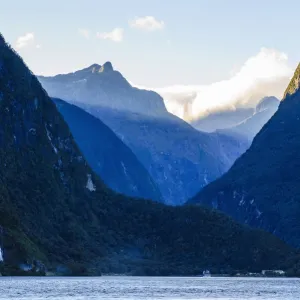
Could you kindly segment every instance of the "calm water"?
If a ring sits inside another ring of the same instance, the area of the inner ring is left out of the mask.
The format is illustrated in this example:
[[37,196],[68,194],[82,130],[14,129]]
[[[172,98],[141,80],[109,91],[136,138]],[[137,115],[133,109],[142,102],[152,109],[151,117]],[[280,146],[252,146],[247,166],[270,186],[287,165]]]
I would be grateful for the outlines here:
[[66,300],[101,299],[112,299],[116,300],[121,299],[139,300],[158,299],[224,299],[253,299],[262,299],[267,300],[271,299],[292,300],[300,299],[300,280],[294,279],[261,279],[219,278],[170,278],[148,277],[111,277],[89,278],[8,278],[2,277],[0,280],[0,299],[36,300],[47,299]]

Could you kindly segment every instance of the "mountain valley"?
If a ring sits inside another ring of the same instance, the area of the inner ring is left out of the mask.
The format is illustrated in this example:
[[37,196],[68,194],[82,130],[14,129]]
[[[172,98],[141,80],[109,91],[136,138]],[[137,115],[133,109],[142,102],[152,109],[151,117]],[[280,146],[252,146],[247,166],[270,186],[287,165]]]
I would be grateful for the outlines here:
[[[295,265],[297,251],[271,234],[239,224],[223,214],[214,210],[193,206],[173,207],[147,200],[131,198],[118,194],[107,188],[101,178],[94,173],[76,143],[66,121],[57,108],[64,112],[59,101],[53,102],[34,75],[27,67],[19,55],[5,42],[4,38],[0,35],[0,169],[0,215],[1,237],[0,243],[1,255],[0,270],[2,275],[42,275],[49,271],[59,275],[88,275],[113,274],[144,275],[197,275],[205,268],[210,268],[213,272],[229,274],[238,270],[255,271],[278,268],[289,269]],[[73,129],[75,136],[79,133]]]

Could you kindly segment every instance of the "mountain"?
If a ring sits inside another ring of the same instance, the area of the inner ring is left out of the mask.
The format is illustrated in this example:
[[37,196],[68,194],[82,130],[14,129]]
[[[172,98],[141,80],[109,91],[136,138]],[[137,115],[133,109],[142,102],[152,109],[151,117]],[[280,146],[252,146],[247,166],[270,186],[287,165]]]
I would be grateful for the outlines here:
[[89,167],[76,144],[65,121],[34,75],[29,70],[18,55],[8,46],[0,34],[0,182],[0,242],[1,254],[0,271],[3,275],[44,273],[45,268],[51,271],[74,275],[107,273],[173,275],[199,274],[205,267],[217,272],[231,272],[235,270],[255,270],[290,267],[285,263],[286,257],[293,257],[295,251],[272,235],[240,225],[223,214],[200,207],[169,207],[162,204],[144,200],[138,200],[116,194],[109,190]]
[[98,231],[102,228],[95,208],[101,202],[105,202],[113,195],[95,175],[85,161],[76,144],[63,118],[58,112],[55,105],[47,95],[36,78],[25,65],[20,57],[8,46],[0,34],[0,142],[1,146],[0,151],[0,204],[1,246],[4,262],[10,265],[17,266],[22,263],[26,263],[30,258],[46,262],[50,261],[85,260],[99,252],[98,247],[103,248],[103,238],[106,234]]
[[72,73],[50,77],[39,76],[39,79],[50,96],[63,99],[72,102],[81,102],[82,99],[89,100],[89,104],[94,104],[115,109],[129,111],[137,113],[141,113],[153,116],[166,116],[167,112],[162,98],[155,92],[133,88],[121,74],[120,72],[114,70],[111,62],[107,62],[103,65],[94,64],[82,70]]
[[149,174],[130,149],[115,135],[111,129],[98,119],[89,114],[82,109],[57,98],[52,98],[55,104],[67,123],[76,142],[87,161],[96,174],[100,176],[106,185],[115,191],[129,196],[150,199],[157,201],[162,201],[162,197],[158,188]]
[[189,202],[201,204],[219,209],[233,217],[240,222],[245,223],[251,226],[264,229],[278,236],[294,246],[300,247],[300,223],[299,219],[300,209],[300,190],[299,186],[300,176],[298,171],[300,167],[300,133],[299,129],[300,115],[300,101],[299,80],[300,66],[298,66],[285,94],[286,96],[280,104],[279,109],[255,137],[249,150],[237,160],[230,170],[220,178],[206,187]]
[[230,128],[219,130],[221,133],[225,133],[229,135],[236,136],[242,136],[247,139],[251,142],[256,135],[274,114],[277,110],[280,102],[276,97],[264,97],[258,104],[255,108],[252,114],[244,120],[238,124]]
[[218,112],[214,112],[200,118],[191,122],[191,125],[195,128],[201,131],[208,132],[213,132],[220,129],[228,129],[233,127],[242,122],[253,115],[255,109],[251,108],[245,108],[241,107],[233,110],[226,110]]
[[[210,134],[199,132],[187,123],[166,111],[162,99],[155,93],[134,88],[116,71],[110,71],[104,85],[102,78],[105,73],[94,72],[92,67],[74,73],[49,77],[38,77],[41,83],[51,96],[57,96],[75,104],[101,120],[114,131],[119,138],[130,148],[149,173],[159,188],[165,203],[172,205],[180,205],[198,192],[199,185],[204,186],[227,171],[232,164],[249,146],[249,142],[245,139],[241,138],[237,141],[230,135],[219,133]],[[150,104],[154,100],[147,95],[155,95],[155,99],[160,101],[162,105],[155,105],[158,109],[151,113]],[[74,74],[80,74],[80,78],[86,83],[82,89],[74,80]],[[105,92],[106,98],[111,100],[107,106],[97,95],[101,95]],[[118,83],[120,77],[126,82],[127,92],[125,93],[122,84]],[[130,100],[128,95],[134,95]],[[127,103],[125,109],[123,103]],[[76,98],[73,91],[76,91]]]
[[203,186],[220,176],[229,169],[236,158],[248,148],[248,142],[241,139],[238,141],[231,137],[223,134],[208,134],[197,131],[188,124],[175,116],[170,115],[169,118],[154,118],[143,115],[113,110],[101,107],[87,105],[80,103],[76,103],[87,111],[100,119],[110,127],[122,140],[125,144],[129,146],[146,168],[160,189],[166,204],[173,205],[181,205],[198,191],[199,183]]

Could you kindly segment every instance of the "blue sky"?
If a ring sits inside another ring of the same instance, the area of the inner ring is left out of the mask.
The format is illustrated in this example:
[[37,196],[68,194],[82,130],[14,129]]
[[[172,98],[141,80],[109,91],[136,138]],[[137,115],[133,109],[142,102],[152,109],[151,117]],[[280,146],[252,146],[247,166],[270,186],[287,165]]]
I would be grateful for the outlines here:
[[[248,58],[256,55],[262,47],[275,49],[288,55],[288,64],[294,66],[300,59],[300,39],[298,38],[300,1],[258,0],[247,1],[235,0],[112,0],[38,0],[0,0],[0,29],[6,40],[15,47],[20,46],[19,52],[32,70],[38,74],[53,74],[70,72],[95,63],[101,64],[108,60],[131,81],[139,85],[154,87],[163,87],[171,85],[204,85],[226,79],[243,65]],[[153,16],[154,29],[150,31],[143,21],[146,16]],[[27,44],[17,43],[18,38],[26,36],[32,40]],[[114,41],[108,38],[113,36],[107,34],[118,28],[113,37]]]

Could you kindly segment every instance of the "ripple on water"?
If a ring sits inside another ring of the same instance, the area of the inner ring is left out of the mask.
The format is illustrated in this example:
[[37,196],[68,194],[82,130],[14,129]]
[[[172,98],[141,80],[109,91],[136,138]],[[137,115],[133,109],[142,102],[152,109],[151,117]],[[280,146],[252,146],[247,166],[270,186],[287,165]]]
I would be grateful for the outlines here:
[[231,300],[270,300],[276,299],[293,300],[300,299],[300,280],[296,279],[273,279],[251,278],[226,278],[172,277],[104,277],[82,278],[62,278],[58,277],[36,278],[12,278],[4,277],[0,278],[0,299],[37,300],[47,299],[56,300],[85,300],[90,299],[113,300],[146,300],[155,299],[178,300],[195,299],[199,300],[203,299],[208,300],[214,299]]

